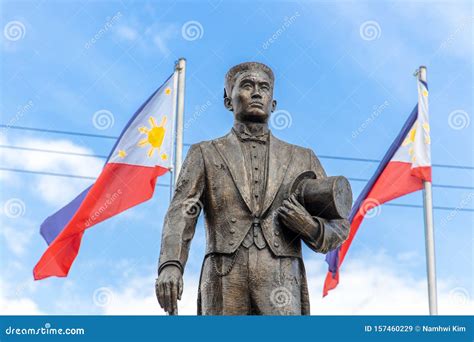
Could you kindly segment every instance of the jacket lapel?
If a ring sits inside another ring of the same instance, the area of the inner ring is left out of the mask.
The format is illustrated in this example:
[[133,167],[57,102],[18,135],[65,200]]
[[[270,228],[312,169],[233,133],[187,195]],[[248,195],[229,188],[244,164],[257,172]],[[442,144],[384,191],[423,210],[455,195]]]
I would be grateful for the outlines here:
[[252,211],[251,207],[250,192],[250,184],[248,179],[244,157],[239,141],[235,134],[232,131],[221,139],[215,140],[213,142],[222,158],[226,164],[237,187],[243,199],[250,211]]
[[267,182],[264,200],[264,204],[261,213],[264,214],[273,201],[280,187],[292,158],[293,154],[293,146],[283,142],[275,137],[270,132],[269,151],[269,158]]

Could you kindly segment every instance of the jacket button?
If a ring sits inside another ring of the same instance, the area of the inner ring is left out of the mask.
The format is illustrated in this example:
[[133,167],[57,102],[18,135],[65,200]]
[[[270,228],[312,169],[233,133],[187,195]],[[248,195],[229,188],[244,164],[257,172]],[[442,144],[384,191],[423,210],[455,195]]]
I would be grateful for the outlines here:
[[234,241],[231,241],[230,240],[229,245],[233,246],[231,245],[234,245]]
[[274,242],[274,246],[278,248],[279,247],[279,243],[278,242]]
[[234,223],[237,221],[236,218],[231,218],[231,222]]
[[277,236],[279,236],[280,232],[279,231],[275,231],[274,234]]
[[231,228],[233,229],[230,229],[230,233],[233,234],[235,233],[235,229]]

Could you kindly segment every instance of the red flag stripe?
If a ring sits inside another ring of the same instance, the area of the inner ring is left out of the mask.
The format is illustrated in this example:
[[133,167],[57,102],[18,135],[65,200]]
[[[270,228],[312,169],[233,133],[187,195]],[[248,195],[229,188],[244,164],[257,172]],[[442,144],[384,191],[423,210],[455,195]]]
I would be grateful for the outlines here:
[[160,166],[151,167],[117,163],[107,163],[101,174],[84,199],[76,213],[62,231],[49,246],[35,267],[33,272],[35,280],[42,279],[51,276],[65,277],[78,253],[83,233],[87,229],[117,214],[149,199],[153,196],[157,178],[169,170]]

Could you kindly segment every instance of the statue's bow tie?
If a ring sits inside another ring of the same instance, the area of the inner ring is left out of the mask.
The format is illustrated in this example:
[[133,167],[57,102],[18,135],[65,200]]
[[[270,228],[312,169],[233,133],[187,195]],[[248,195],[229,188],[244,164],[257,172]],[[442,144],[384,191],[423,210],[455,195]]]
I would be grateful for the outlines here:
[[244,141],[253,141],[265,144],[267,142],[268,134],[269,133],[264,133],[257,135],[252,135],[245,132],[241,132],[240,134],[240,138]]

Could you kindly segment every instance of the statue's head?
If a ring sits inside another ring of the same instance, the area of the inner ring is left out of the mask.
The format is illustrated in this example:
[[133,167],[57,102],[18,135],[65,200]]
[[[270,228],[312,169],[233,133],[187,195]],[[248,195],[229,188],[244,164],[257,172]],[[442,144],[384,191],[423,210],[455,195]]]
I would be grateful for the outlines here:
[[228,110],[233,111],[236,119],[242,122],[267,122],[271,113],[276,109],[276,102],[273,98],[274,75],[271,69],[267,66],[261,63],[253,62],[247,62],[232,67],[227,73],[225,78],[224,101],[225,106]]

